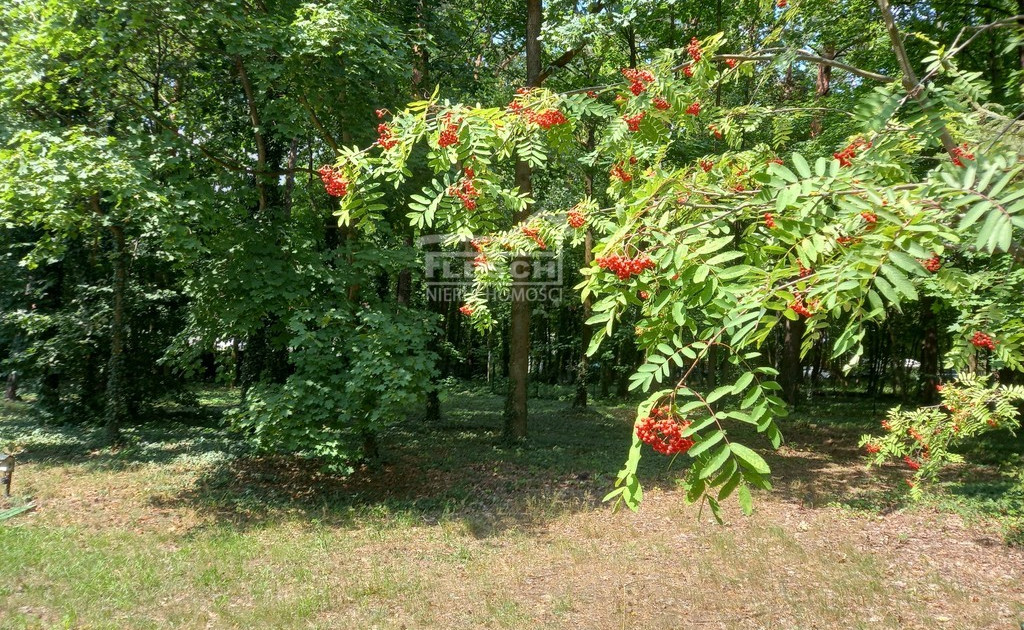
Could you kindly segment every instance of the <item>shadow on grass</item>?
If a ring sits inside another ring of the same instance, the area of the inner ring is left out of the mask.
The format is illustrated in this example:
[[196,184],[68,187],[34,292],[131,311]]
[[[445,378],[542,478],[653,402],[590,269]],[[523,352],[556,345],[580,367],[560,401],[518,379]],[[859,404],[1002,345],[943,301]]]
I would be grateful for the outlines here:
[[[152,495],[150,504],[163,510],[192,509],[206,516],[210,525],[244,529],[294,519],[347,527],[387,527],[397,521],[432,523],[454,519],[479,538],[509,530],[541,528],[560,515],[599,508],[625,458],[633,419],[631,407],[597,407],[583,413],[570,412],[566,400],[531,400],[531,439],[512,445],[501,440],[503,398],[480,390],[449,393],[443,421],[435,424],[409,423],[381,438],[383,461],[345,476],[326,473],[318,462],[293,457],[252,454],[241,440],[216,427],[176,422],[166,415],[128,430],[129,446],[113,450],[102,446],[102,432],[78,427],[40,426],[19,407],[0,407],[0,440],[14,434],[20,460],[44,466],[80,465],[93,470],[126,470],[145,465],[175,466],[177,473],[196,477],[185,491]],[[870,470],[857,446],[860,434],[877,431],[887,405],[840,399],[814,402],[813,412],[801,412],[780,422],[787,441],[777,452],[759,448],[773,468],[776,498],[812,508],[830,505],[882,514],[908,506],[907,471],[896,465]],[[1015,487],[990,469],[952,470],[944,486],[974,503],[989,501],[993,515],[1005,510]],[[673,488],[684,471],[685,457],[673,463],[646,450],[640,471],[645,488]],[[767,444],[761,435],[730,430],[735,438],[754,447]],[[1002,446],[1002,455],[1021,445]]]
[[[216,520],[244,529],[291,516],[337,526],[365,527],[368,519],[385,523],[396,519],[427,523],[457,519],[476,537],[488,537],[510,529],[527,530],[545,525],[552,517],[600,506],[624,461],[632,424],[629,414],[603,411],[571,412],[566,402],[549,400],[531,401],[531,439],[510,445],[501,439],[503,399],[489,394],[464,392],[446,406],[445,418],[437,424],[410,426],[381,438],[383,461],[345,476],[327,474],[315,462],[296,458],[263,456],[232,458],[206,470],[188,492],[154,500],[160,508],[196,507]],[[674,487],[675,472],[662,469],[644,479],[648,487]]]

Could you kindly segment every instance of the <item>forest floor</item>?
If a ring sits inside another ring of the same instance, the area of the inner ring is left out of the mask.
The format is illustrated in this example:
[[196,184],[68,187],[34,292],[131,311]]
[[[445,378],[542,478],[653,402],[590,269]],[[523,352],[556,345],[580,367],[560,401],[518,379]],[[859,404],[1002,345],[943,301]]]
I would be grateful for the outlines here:
[[531,440],[512,448],[499,442],[501,400],[482,391],[449,391],[443,421],[386,436],[383,464],[343,478],[291,459],[253,455],[208,417],[180,409],[128,431],[128,447],[103,448],[99,433],[78,427],[39,425],[27,405],[0,404],[0,448],[18,452],[13,498],[0,508],[31,500],[36,508],[0,523],[0,628],[584,628],[1016,628],[1024,619],[1024,548],[1020,544],[1024,497],[1020,438],[996,436],[971,457],[981,464],[953,472],[928,499],[910,505],[901,467],[867,470],[856,448],[858,436],[877,427],[885,407],[857,401],[821,400],[782,424],[787,443],[767,456],[775,475],[775,491],[755,494],[755,514],[744,518],[730,500],[724,527],[685,503],[666,458],[644,455],[646,497],[639,513],[615,512],[601,502],[625,456],[632,416],[627,406],[599,406],[575,415],[564,400],[531,401]]

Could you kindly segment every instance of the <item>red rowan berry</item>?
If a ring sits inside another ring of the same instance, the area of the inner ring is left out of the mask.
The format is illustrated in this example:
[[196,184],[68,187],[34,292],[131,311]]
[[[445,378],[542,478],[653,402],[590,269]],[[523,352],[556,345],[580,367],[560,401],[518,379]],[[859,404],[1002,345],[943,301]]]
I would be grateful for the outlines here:
[[340,172],[327,165],[323,165],[318,171],[327,193],[332,196],[338,197],[342,197],[346,195],[348,191],[349,182],[344,178]]
[[634,115],[624,115],[622,118],[627,124],[629,131],[634,132],[638,132],[640,123],[647,113],[642,111]]
[[439,134],[438,144],[440,147],[445,148],[459,143],[458,132],[458,125],[449,122],[445,129]]
[[582,227],[586,224],[586,218],[583,212],[578,209],[574,208],[568,212],[567,222],[573,229],[578,229]]
[[950,153],[953,164],[959,167],[963,167],[964,165],[962,160],[965,159],[973,161],[975,158],[974,154],[969,152],[967,143],[963,143],[962,145],[954,148]]
[[611,170],[610,175],[619,179],[626,184],[632,180],[632,175],[625,171],[620,164],[615,164]]
[[975,346],[982,349],[995,350],[996,342],[988,335],[979,331],[974,333],[973,337],[971,339],[971,343]]
[[699,41],[696,37],[692,37],[687,47],[687,52],[694,62],[699,62],[702,56],[702,52]]

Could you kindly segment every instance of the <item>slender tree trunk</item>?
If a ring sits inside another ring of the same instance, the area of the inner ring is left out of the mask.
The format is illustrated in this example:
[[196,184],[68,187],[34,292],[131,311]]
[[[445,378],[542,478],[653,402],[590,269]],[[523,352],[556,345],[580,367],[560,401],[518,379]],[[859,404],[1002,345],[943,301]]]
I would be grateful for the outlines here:
[[936,387],[939,383],[939,357],[937,319],[933,309],[934,298],[927,296],[921,299],[920,327],[923,332],[919,369],[920,377],[920,384],[919,399],[924,404],[933,404],[938,399]]
[[[922,93],[922,87],[919,81],[907,54],[890,5],[889,0],[875,0],[880,10],[884,24],[903,74],[902,83],[908,94],[912,95],[921,105],[923,109],[929,109],[929,103]],[[955,142],[945,126],[939,128],[940,140],[946,152],[952,155],[957,147]]]
[[626,30],[626,35],[629,52],[629,68],[636,68],[638,64],[638,54],[636,38],[636,31],[634,25],[629,25]]
[[113,297],[111,331],[111,347],[107,378],[105,420],[107,437],[112,444],[121,440],[121,427],[128,421],[130,387],[128,383],[126,348],[127,330],[125,312],[125,299],[127,287],[127,249],[123,227],[111,225],[110,229],[113,239],[115,249],[113,259]]
[[[832,66],[824,64],[819,64],[817,69],[816,84],[816,96],[819,100],[829,95],[831,91],[831,86]],[[823,123],[822,125],[823,113],[819,111],[815,113],[811,125],[811,136],[818,136],[822,131]],[[823,59],[834,60],[838,54],[835,45],[831,44],[826,44],[822,49],[820,54]]]
[[[1021,68],[1024,69],[1024,40],[1021,40],[1021,42],[1018,46],[1019,52],[1019,59]],[[1024,0],[1017,0],[1017,14],[1023,16],[1024,16]],[[1021,29],[1024,30],[1024,18],[1018,19],[1018,23]]]
[[[589,358],[587,354],[592,338],[592,327],[586,323],[591,316],[593,303],[592,296],[588,295],[583,302],[581,338],[581,351],[576,374],[576,392],[572,407],[578,409],[586,409],[588,402],[588,396],[587,383],[589,379]],[[589,267],[593,259],[592,249],[593,245],[592,231],[588,227],[584,237],[584,252],[583,263],[584,267]],[[588,198],[592,198],[594,191],[594,175],[592,170],[587,169],[585,173],[585,191]],[[592,126],[588,132],[586,147],[588,151],[593,150],[595,139],[595,132]]]
[[[529,361],[531,308],[526,291],[512,291],[509,339],[509,388],[504,417],[504,435],[510,439],[522,438],[527,435],[528,417],[527,405]],[[527,0],[526,45],[527,86],[534,87],[538,85],[541,74],[541,46],[542,0]],[[532,195],[532,170],[526,162],[519,160],[515,166],[515,182],[521,194]],[[519,223],[528,217],[532,209],[528,206],[513,217],[514,222]],[[521,269],[529,270],[529,259],[517,259],[513,264],[519,263]]]
[[12,370],[7,377],[5,391],[5,400],[10,401],[15,401],[19,399],[18,394],[18,376],[16,371]]
[[783,346],[780,358],[779,375],[779,382],[782,387],[783,398],[790,406],[796,406],[799,396],[799,384],[802,376],[800,355],[803,335],[806,329],[806,324],[803,319],[793,320],[786,319],[783,326]]

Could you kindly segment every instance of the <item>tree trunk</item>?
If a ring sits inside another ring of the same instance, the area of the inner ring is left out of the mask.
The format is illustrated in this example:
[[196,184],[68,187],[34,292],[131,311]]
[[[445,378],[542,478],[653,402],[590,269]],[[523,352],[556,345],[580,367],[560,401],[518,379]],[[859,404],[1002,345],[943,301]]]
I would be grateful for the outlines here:
[[[583,303],[581,341],[581,352],[577,370],[576,392],[572,408],[585,409],[588,403],[588,392],[587,385],[589,378],[589,358],[586,354],[592,339],[592,327],[586,323],[592,312],[592,296],[588,295]],[[584,244],[584,266],[588,268],[593,259],[592,247],[593,243],[592,232],[588,229],[585,235]],[[592,176],[588,173],[586,186],[590,187],[592,183]]]
[[[581,338],[581,352],[576,375],[576,392],[572,407],[576,409],[586,409],[588,402],[587,382],[589,379],[589,359],[587,353],[592,337],[592,327],[586,323],[591,316],[593,299],[589,294],[583,302]],[[583,263],[584,267],[589,267],[593,259],[592,247],[593,243],[592,231],[588,227],[584,239],[584,250]],[[594,176],[592,170],[588,169],[585,173],[585,192],[588,198],[592,198],[594,190]],[[595,129],[591,127],[588,133],[586,148],[592,151],[594,146],[595,138]]]
[[[504,419],[504,435],[510,439],[523,438],[527,435],[528,415],[527,403],[529,358],[531,306],[528,300],[526,291],[515,291],[513,286],[510,320],[509,343],[509,387]],[[526,33],[526,65],[527,69],[526,84],[530,87],[537,87],[541,73],[541,45],[542,5],[541,0],[527,0]],[[520,193],[532,196],[532,170],[526,162],[519,160],[515,166],[515,181]],[[528,206],[512,218],[516,224],[528,218],[532,208]],[[528,268],[529,261],[524,260]]]
[[121,438],[120,429],[127,422],[130,396],[126,360],[126,339],[125,296],[127,288],[127,249],[123,227],[111,225],[110,229],[113,239],[115,249],[113,259],[113,296],[110,357],[108,367],[106,394],[105,427],[108,440],[112,443],[118,443]]
[[[1021,40],[1021,43],[1018,45],[1019,51],[1020,68],[1024,69],[1024,40]],[[1017,14],[1023,16],[1024,14],[1024,0],[1017,0]],[[1024,30],[1024,17],[1018,19],[1018,23],[1021,29]]]
[[935,299],[931,297],[923,297],[920,304],[921,311],[920,320],[920,326],[923,333],[919,368],[920,380],[919,398],[922,404],[934,404],[938,397],[936,388],[939,383],[939,357],[937,319],[933,309]]
[[5,400],[13,402],[19,400],[18,393],[18,377],[17,372],[12,370],[7,377],[5,392]]
[[806,328],[806,324],[803,319],[793,320],[786,319],[783,325],[783,349],[780,357],[779,378],[780,385],[782,386],[783,398],[789,405],[796,406],[799,395],[799,385],[802,374],[800,356],[802,340]]
[[[831,91],[831,84],[832,66],[824,64],[819,64],[817,69],[816,86],[816,98],[821,99],[829,95]],[[822,119],[824,114],[820,111],[815,113],[810,127],[812,137],[819,135],[823,129]],[[833,60],[837,57],[837,52],[834,44],[826,44],[822,49],[820,54],[823,59]]]

